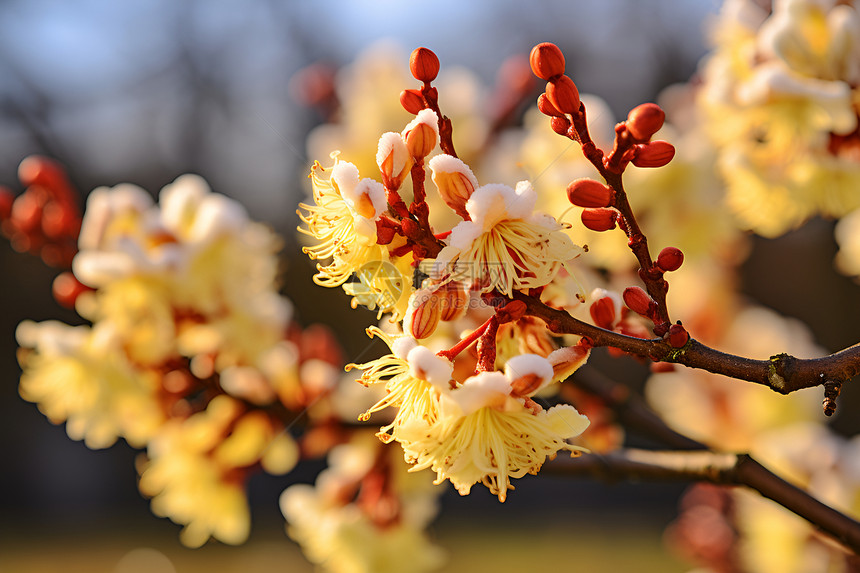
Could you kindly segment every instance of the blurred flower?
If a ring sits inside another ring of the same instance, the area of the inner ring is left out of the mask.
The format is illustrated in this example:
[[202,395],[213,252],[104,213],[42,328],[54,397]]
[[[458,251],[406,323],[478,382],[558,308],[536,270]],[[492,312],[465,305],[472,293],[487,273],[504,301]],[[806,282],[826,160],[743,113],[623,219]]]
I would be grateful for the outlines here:
[[715,49],[704,64],[701,102],[710,134],[718,148],[718,166],[728,186],[728,203],[744,226],[768,237],[777,236],[797,226],[816,213],[837,217],[860,206],[855,190],[860,180],[857,104],[860,75],[860,19],[852,2],[790,0],[776,1],[771,14],[750,0],[731,0],[724,5],[713,29]]
[[423,572],[437,569],[443,562],[443,553],[429,542],[424,530],[437,511],[436,500],[437,491],[420,475],[407,473],[405,464],[390,449],[380,456],[379,443],[366,434],[358,434],[354,439],[333,449],[328,457],[329,467],[318,475],[315,487],[303,484],[294,485],[284,490],[280,500],[281,509],[288,522],[287,532],[300,544],[308,559],[330,573],[378,573]]

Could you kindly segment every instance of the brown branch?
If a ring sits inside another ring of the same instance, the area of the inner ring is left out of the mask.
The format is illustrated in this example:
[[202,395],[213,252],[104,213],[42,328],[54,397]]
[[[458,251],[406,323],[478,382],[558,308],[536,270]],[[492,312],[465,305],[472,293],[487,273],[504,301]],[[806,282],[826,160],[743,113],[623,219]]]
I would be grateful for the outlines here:
[[581,335],[588,338],[594,346],[614,347],[629,353],[659,362],[670,362],[764,385],[781,394],[788,394],[795,391],[821,385],[829,381],[847,381],[860,373],[860,343],[825,357],[809,359],[796,358],[787,354],[778,354],[767,360],[756,360],[725,353],[707,346],[691,338],[683,348],[674,348],[662,339],[641,339],[602,329],[574,318],[565,311],[549,307],[538,299],[516,292],[513,297],[526,303],[526,314],[542,319],[553,333]]
[[747,454],[725,454],[706,451],[654,451],[627,449],[604,455],[591,454],[576,458],[559,459],[546,466],[544,470],[569,475],[590,475],[611,480],[660,480],[703,481],[721,485],[736,485],[745,486],[772,500],[807,520],[818,529],[839,541],[854,552],[860,554],[860,523],[836,510],[818,501],[807,492],[777,476]]

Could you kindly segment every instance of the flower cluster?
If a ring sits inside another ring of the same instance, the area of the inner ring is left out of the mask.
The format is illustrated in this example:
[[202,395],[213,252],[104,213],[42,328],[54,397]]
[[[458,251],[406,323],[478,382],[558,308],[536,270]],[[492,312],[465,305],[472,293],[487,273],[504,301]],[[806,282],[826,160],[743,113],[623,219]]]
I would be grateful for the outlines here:
[[[201,178],[186,174],[162,190],[157,205],[146,191],[129,184],[93,190],[88,199],[70,279],[80,286],[68,300],[91,325],[74,327],[53,321],[38,323],[24,321],[17,331],[23,370],[20,395],[36,404],[55,423],[65,422],[69,436],[97,449],[109,446],[118,438],[148,451],[139,463],[141,492],[152,498],[153,511],[186,526],[181,537],[186,545],[199,546],[211,536],[229,543],[241,543],[248,535],[250,523],[244,485],[256,467],[277,475],[289,471],[298,459],[298,445],[285,429],[284,408],[296,413],[328,392],[337,380],[338,356],[330,336],[311,329],[304,334],[290,326],[290,303],[276,292],[278,241],[268,229],[251,221],[239,203],[212,192]],[[330,352],[311,355],[302,350],[308,336],[320,338]]]
[[765,236],[777,236],[797,226],[816,213],[839,218],[860,206],[856,190],[860,177],[857,100],[860,77],[860,47],[855,40],[860,33],[860,17],[853,2],[805,0],[777,0],[770,12],[752,0],[731,0],[724,5],[711,33],[716,46],[704,65],[701,104],[712,137],[718,149],[718,166],[727,184],[727,201],[745,227]]
[[[316,164],[311,171],[314,205],[302,205],[303,232],[315,240],[304,250],[313,258],[325,260],[314,280],[324,286],[343,286],[354,302],[389,314],[401,324],[393,335],[374,328],[368,332],[384,339],[392,353],[354,368],[363,369],[362,384],[384,386],[385,396],[362,417],[390,407],[397,409],[392,421],[377,434],[384,441],[398,441],[414,471],[430,467],[437,475],[437,483],[447,479],[464,495],[479,481],[504,502],[512,478],[535,472],[561,449],[576,454],[582,449],[567,442],[584,432],[589,421],[568,404],[545,409],[531,397],[586,361],[588,346],[558,347],[546,328],[523,316],[522,304],[506,303],[518,292],[539,293],[554,281],[573,273],[570,263],[585,251],[565,234],[565,226],[549,215],[535,210],[537,195],[530,183],[522,180],[514,187],[496,183],[481,185],[468,165],[457,157],[450,139],[450,120],[439,112],[437,91],[430,85],[439,70],[438,58],[424,47],[413,53],[410,69],[423,88],[404,91],[400,103],[416,117],[400,132],[386,132],[379,138],[376,157],[380,181],[360,178],[357,167],[334,154],[336,164],[328,171]],[[440,233],[430,229],[430,208],[424,188],[428,172],[442,202],[458,216],[461,222]],[[547,338],[537,354],[521,352],[515,345],[499,345],[508,333],[535,331],[537,339]],[[457,333],[439,324],[466,324],[477,320],[484,322],[458,341]],[[459,355],[477,341],[477,355]],[[411,203],[402,198],[411,182]],[[430,346],[454,346],[434,353]],[[438,144],[444,151],[432,156]]]

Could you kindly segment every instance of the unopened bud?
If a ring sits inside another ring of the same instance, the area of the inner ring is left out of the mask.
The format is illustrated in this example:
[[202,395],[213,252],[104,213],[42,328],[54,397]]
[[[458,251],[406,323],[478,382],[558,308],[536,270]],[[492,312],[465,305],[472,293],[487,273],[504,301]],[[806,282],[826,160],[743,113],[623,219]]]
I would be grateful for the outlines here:
[[572,80],[567,76],[560,76],[560,77],[548,83],[546,89],[546,93],[549,100],[552,105],[561,112],[567,114],[575,114],[579,112],[580,106],[580,99],[578,89]]
[[615,229],[617,212],[613,209],[607,208],[589,208],[582,211],[581,220],[585,227],[591,230],[600,232]]
[[465,205],[478,185],[477,180],[470,168],[462,160],[446,154],[441,154],[432,158],[429,164],[432,179],[438,190],[443,201],[464,219],[470,220],[470,216],[466,210]]
[[52,286],[52,292],[55,299],[59,304],[67,308],[74,308],[75,302],[80,294],[92,290],[78,281],[76,277],[70,272],[63,272],[54,279]]
[[567,137],[571,124],[569,120],[565,117],[552,117],[550,120],[550,125],[552,130],[556,133],[563,136]]
[[441,318],[440,306],[440,298],[433,293],[428,289],[420,289],[411,296],[409,302],[409,307],[403,322],[403,328],[405,333],[414,338],[419,340],[429,337],[435,330]]
[[465,286],[461,282],[453,281],[444,285],[433,293],[440,298],[440,320],[445,321],[455,320],[465,314],[469,301],[469,294]]
[[439,59],[434,52],[424,47],[419,47],[413,51],[410,57],[410,71],[414,78],[423,82],[432,82],[438,74],[440,67]]
[[674,348],[681,348],[685,346],[689,340],[689,334],[683,326],[679,324],[672,324],[669,328],[666,338],[671,346]]
[[386,186],[396,189],[399,188],[412,166],[412,159],[406,144],[400,134],[393,132],[386,132],[379,138],[376,160]]
[[50,159],[43,157],[34,155],[26,158],[19,163],[18,176],[22,184],[25,186],[37,185],[52,189],[65,186],[67,181],[64,171],[60,164]]
[[605,329],[612,329],[615,323],[617,314],[616,309],[616,302],[610,296],[604,296],[594,301],[590,307],[590,313],[595,325]]
[[29,192],[27,192],[18,196],[12,203],[10,217],[15,226],[22,232],[27,233],[34,231],[40,223],[43,206],[37,197]]
[[675,148],[671,143],[661,140],[651,142],[634,146],[636,151],[632,162],[636,167],[651,168],[662,167],[670,162],[674,156],[675,152]]
[[550,80],[564,73],[565,67],[565,59],[560,49],[554,44],[547,42],[536,45],[531,51],[530,56],[530,65],[532,70],[535,75],[544,80]]
[[557,109],[556,109],[554,105],[550,102],[545,93],[539,95],[537,103],[539,111],[544,114],[551,117],[562,117],[565,115]]
[[581,178],[573,181],[567,186],[567,195],[570,202],[574,205],[587,208],[598,208],[607,207],[611,205],[614,199],[614,191],[608,186],[591,179],[585,178]]
[[511,383],[511,394],[515,396],[530,396],[553,380],[554,372],[552,365],[546,358],[536,354],[522,354],[510,358],[505,365],[505,375]]
[[425,102],[419,90],[411,89],[406,89],[401,92],[400,97],[400,102],[403,108],[408,112],[416,116],[421,110],[425,108]]
[[586,362],[590,353],[590,348],[585,345],[576,344],[578,345],[558,349],[549,354],[547,358],[553,369],[553,382],[559,382],[565,380],[569,377],[581,366]]
[[666,247],[659,252],[656,263],[658,267],[665,272],[669,272],[674,271],[681,267],[684,260],[684,256],[682,251],[675,247]]
[[646,103],[638,106],[629,112],[626,124],[628,132],[636,139],[642,141],[647,141],[661,128],[665,119],[665,113],[657,104],[651,103]]
[[438,138],[438,117],[432,110],[424,109],[419,112],[414,120],[408,124],[401,134],[406,143],[406,146],[411,156],[416,159],[420,159],[425,157],[435,148]]
[[650,316],[653,304],[655,304],[653,300],[641,287],[627,287],[623,293],[623,299],[626,306],[638,314],[646,317]]
[[655,374],[664,373],[674,372],[675,368],[674,364],[666,362],[653,362],[650,366],[650,371]]

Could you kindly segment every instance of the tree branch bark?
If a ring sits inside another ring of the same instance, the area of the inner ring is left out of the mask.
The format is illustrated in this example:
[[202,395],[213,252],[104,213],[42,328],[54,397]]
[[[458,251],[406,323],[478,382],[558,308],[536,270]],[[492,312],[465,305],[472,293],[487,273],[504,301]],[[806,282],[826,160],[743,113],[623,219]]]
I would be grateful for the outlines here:
[[726,454],[707,451],[656,451],[628,449],[604,455],[590,454],[575,458],[560,458],[545,466],[544,471],[568,475],[587,475],[611,481],[632,479],[654,481],[702,481],[721,485],[744,486],[754,490],[802,517],[823,532],[840,542],[856,554],[860,554],[860,522],[822,503],[800,488],[784,480],[766,468],[747,454]]

